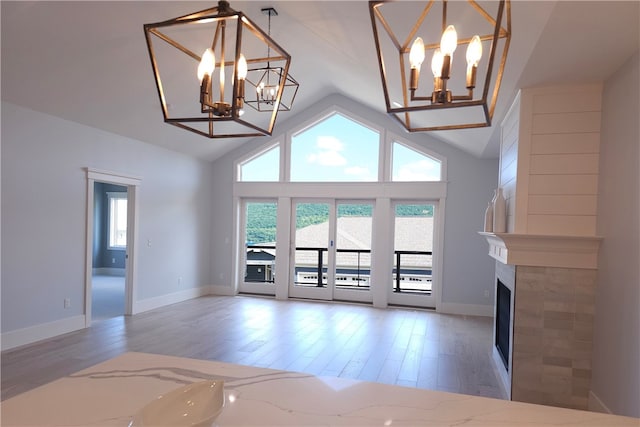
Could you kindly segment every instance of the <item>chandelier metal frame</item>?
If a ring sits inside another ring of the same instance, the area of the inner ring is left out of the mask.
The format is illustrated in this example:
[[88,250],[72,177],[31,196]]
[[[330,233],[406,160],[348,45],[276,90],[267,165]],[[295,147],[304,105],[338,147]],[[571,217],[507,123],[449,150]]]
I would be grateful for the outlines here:
[[[255,137],[272,134],[279,109],[274,108],[268,121],[264,124],[253,122],[244,114],[245,88],[246,79],[243,75],[242,68],[248,66],[259,67],[263,64],[279,60],[283,75],[288,76],[291,57],[280,45],[242,12],[232,9],[227,1],[221,0],[217,6],[164,21],[154,23],[144,24],[144,32],[164,120],[167,123],[209,138]],[[196,69],[206,55],[197,53],[183,40],[178,40],[167,34],[167,29],[178,30],[208,28],[204,25],[215,25],[215,32],[209,36],[211,51],[216,53],[212,64],[220,75],[219,94],[215,94],[217,84],[212,84],[213,70],[202,78],[199,92],[194,94],[200,96],[192,102],[201,104],[200,115],[185,115],[171,116],[172,104],[168,102],[159,64],[156,55],[156,46],[152,43],[158,39],[184,54],[181,58],[191,61],[193,65],[185,64],[194,70],[193,78],[195,81]],[[279,105],[284,91],[286,79],[278,83],[273,104]],[[259,53],[247,53],[248,42],[255,44],[264,43]],[[275,54],[265,59],[264,52],[268,49]],[[230,76],[225,80],[224,76],[227,68],[231,68]],[[252,38],[243,46],[244,38],[250,36]]]
[[[490,126],[503,76],[511,35],[511,9],[510,0],[501,0],[496,2],[498,7],[494,18],[475,1],[470,0],[466,2],[477,15],[491,25],[493,32],[477,36],[481,41],[490,43],[488,61],[484,61],[483,75],[484,79],[480,88],[481,97],[474,98],[476,69],[472,69],[473,83],[467,85],[467,92],[462,95],[453,94],[447,87],[448,74],[457,71],[445,61],[442,78],[434,77],[434,91],[423,96],[416,94],[419,68],[418,73],[410,64],[410,56],[412,45],[428,15],[434,13],[436,0],[429,0],[410,29],[406,38],[402,40],[395,34],[381,7],[391,1],[369,1],[369,7],[377,56],[387,112],[397,119],[408,132],[416,132],[474,128]],[[424,115],[431,111],[452,109],[457,107],[482,109],[482,121],[446,124],[416,125],[416,120],[411,116],[417,113]],[[388,76],[392,66],[400,76],[402,99],[393,101],[390,92],[390,87],[394,87]],[[444,34],[448,24],[447,9],[447,0],[442,0],[442,34]],[[440,50],[441,40],[430,42],[424,42],[424,50]],[[383,50],[390,43],[394,46],[386,51],[396,50],[397,57],[392,57],[385,61]],[[472,43],[472,37],[457,40],[456,45]],[[493,86],[494,68],[498,66]],[[501,54],[499,43],[502,39]],[[414,19],[407,16],[407,21]]]

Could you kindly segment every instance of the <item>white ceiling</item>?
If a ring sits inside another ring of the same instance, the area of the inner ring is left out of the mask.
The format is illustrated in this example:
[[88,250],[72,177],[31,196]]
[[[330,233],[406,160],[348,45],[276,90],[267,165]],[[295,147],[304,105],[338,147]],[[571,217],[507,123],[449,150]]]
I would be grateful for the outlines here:
[[[208,139],[163,123],[142,28],[145,23],[161,21],[214,6],[217,2],[165,1],[53,2],[1,1],[1,55],[2,99],[28,108],[205,159],[214,160],[243,142],[236,139]],[[512,40],[499,99],[491,128],[436,132],[433,136],[479,157],[496,157],[500,123],[518,88],[546,84],[601,81],[609,77],[639,48],[639,1],[514,1],[512,5]],[[329,94],[339,93],[375,110],[384,112],[384,101],[375,51],[367,1],[232,1],[231,7],[244,13],[266,30],[267,18],[259,9],[274,6],[280,15],[272,19],[271,36],[293,56],[290,72],[301,85],[291,112],[280,112],[276,125],[308,107]]]

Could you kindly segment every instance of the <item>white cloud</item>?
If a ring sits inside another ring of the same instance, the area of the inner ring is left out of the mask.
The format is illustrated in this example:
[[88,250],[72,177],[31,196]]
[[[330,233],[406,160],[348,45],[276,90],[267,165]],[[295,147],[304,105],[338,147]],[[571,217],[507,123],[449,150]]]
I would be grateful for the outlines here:
[[309,159],[313,158],[312,163],[316,163],[322,166],[342,166],[346,164],[347,160],[341,155],[335,151],[322,151],[315,154],[310,155]]
[[343,143],[337,138],[332,136],[318,136],[316,143],[317,147],[323,150],[334,151],[343,151],[344,147]]
[[421,160],[416,162],[406,164],[401,167],[395,179],[397,181],[436,181],[440,180],[440,171],[436,164],[432,161],[426,160]]
[[329,136],[319,136],[316,141],[316,145],[319,150],[318,152],[309,154],[307,157],[307,163],[315,163],[324,166],[343,166],[347,164],[347,160],[339,152],[344,149],[342,142],[337,138]]

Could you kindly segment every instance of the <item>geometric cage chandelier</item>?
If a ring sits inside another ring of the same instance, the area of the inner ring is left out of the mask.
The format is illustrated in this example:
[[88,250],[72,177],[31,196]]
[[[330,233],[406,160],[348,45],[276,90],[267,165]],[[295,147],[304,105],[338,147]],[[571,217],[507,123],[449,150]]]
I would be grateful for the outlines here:
[[[165,122],[209,138],[255,137],[272,134],[287,80],[291,57],[286,51],[242,12],[232,9],[227,1],[220,0],[218,6],[164,21],[144,25],[145,36],[157,90]],[[254,108],[247,108],[246,100],[256,98],[256,93],[246,79],[251,69],[277,68],[283,77],[277,81],[271,81],[271,109],[267,112]]]
[[[282,67],[274,66],[269,60],[266,67],[249,68],[246,80],[247,89],[246,90],[245,100],[246,104],[262,112],[268,112],[276,108],[282,111],[290,111],[299,87],[298,82],[289,74],[285,74]],[[271,17],[279,15],[274,7],[261,8],[262,13],[268,16],[268,35],[271,36]],[[279,104],[275,104],[275,97],[278,85],[284,80],[284,90]],[[270,58],[270,50],[267,50],[267,58]]]
[[[410,132],[476,128],[490,126],[502,79],[511,37],[511,13],[510,0],[483,2],[484,7],[474,0],[464,1],[431,0],[427,2],[405,2],[369,1],[369,8],[387,112],[400,122],[405,129]],[[423,63],[429,61],[426,68]]]

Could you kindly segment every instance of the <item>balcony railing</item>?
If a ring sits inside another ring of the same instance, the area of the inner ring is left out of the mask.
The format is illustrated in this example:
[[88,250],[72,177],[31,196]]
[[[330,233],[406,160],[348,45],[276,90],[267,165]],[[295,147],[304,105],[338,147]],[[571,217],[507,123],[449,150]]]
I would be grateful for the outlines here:
[[[394,267],[392,273],[392,286],[394,292],[430,293],[432,289],[432,251],[405,251],[399,250],[394,252]],[[338,259],[336,265],[335,284],[338,288],[368,290],[370,286],[370,276],[371,250],[361,249],[336,249]],[[296,247],[296,253],[301,252],[306,255],[296,256],[294,283],[299,286],[308,286],[323,287],[327,285],[327,269],[325,252],[328,252],[328,248],[318,247]],[[267,259],[252,260],[247,257],[247,271],[245,280],[255,282],[266,282],[273,283],[275,259],[275,245],[247,245],[247,252],[256,249],[264,249],[274,254],[270,266]],[[256,270],[263,268],[260,274],[264,274],[264,278],[256,278]],[[249,274],[250,266],[254,270],[254,275]]]

